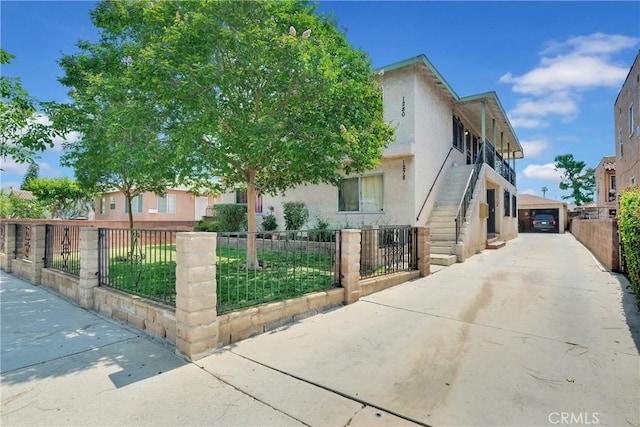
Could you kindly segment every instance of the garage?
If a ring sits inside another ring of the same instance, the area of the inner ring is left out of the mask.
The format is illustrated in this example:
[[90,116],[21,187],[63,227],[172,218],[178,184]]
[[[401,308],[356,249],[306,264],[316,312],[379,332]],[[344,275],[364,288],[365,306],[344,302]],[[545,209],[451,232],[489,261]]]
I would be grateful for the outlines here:
[[530,232],[549,233],[557,233],[564,232],[568,224],[566,203],[538,197],[532,195],[524,194],[518,196],[518,231],[524,233]]

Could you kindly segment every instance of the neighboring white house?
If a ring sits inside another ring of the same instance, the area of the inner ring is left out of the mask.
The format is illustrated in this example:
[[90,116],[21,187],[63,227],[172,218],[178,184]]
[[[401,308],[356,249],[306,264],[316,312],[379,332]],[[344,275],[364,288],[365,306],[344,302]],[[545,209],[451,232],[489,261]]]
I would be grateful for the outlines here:
[[[272,197],[264,195],[261,200],[264,213],[273,205],[280,229],[284,226],[282,203],[286,201],[303,201],[311,212],[308,226],[312,227],[316,216],[320,216],[336,227],[372,225],[430,225],[432,252],[460,262],[486,247],[488,237],[508,240],[516,237],[518,231],[515,178],[515,159],[523,159],[523,149],[495,92],[490,92],[460,98],[423,54],[382,68],[384,72],[380,79],[384,93],[384,118],[397,125],[396,140],[388,146],[378,167],[361,175],[346,176],[338,188],[328,185],[304,185],[288,191],[284,196]],[[222,203],[236,203],[236,194],[222,195]],[[475,183],[473,192],[464,193],[467,186]]]

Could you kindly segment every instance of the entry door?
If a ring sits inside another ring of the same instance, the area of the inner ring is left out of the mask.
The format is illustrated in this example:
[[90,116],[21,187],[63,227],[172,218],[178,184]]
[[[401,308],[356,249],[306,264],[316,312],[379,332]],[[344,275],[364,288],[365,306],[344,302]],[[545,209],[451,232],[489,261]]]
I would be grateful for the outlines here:
[[487,233],[495,233],[496,229],[495,224],[496,211],[495,204],[495,190],[489,189],[487,192],[488,216],[487,225]]

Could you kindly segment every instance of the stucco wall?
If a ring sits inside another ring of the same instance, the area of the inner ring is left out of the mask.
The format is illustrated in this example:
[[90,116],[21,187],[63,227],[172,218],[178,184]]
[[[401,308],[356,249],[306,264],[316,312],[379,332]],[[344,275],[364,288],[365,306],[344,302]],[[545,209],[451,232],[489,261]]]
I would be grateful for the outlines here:
[[589,249],[608,271],[619,271],[619,242],[617,230],[617,223],[615,219],[603,219],[583,220],[575,217],[570,224],[570,232],[588,249]]
[[[640,81],[640,52],[636,58],[628,75],[620,91],[615,103],[614,110],[615,135],[614,135],[616,158],[616,175],[618,191],[622,191],[631,184],[633,178],[636,184],[640,184]],[[633,131],[629,132],[629,108],[633,105]],[[623,145],[623,154],[621,156],[619,140],[622,137]]]
[[[155,212],[158,208],[158,196],[151,192],[147,192],[142,195],[143,205],[141,213],[133,212],[134,221],[196,221],[202,218],[196,211],[196,199],[200,197],[182,190],[167,190],[167,194],[176,196],[176,213],[163,213]],[[112,193],[106,193],[103,197],[95,199],[95,220],[110,221],[129,221],[128,213],[125,210],[126,198],[121,192],[114,192]],[[211,207],[216,202],[216,198],[212,196],[202,196],[207,198],[206,205]],[[100,198],[105,200],[104,209],[104,214],[100,214]],[[111,209],[110,201],[111,197],[115,197],[115,209]]]

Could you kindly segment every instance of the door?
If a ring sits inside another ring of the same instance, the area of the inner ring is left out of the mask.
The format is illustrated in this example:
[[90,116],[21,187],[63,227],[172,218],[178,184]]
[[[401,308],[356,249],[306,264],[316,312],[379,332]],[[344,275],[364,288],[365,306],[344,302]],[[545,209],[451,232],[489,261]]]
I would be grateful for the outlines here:
[[206,210],[208,206],[208,197],[196,197],[195,204],[195,220],[201,220],[205,215],[206,217]]
[[487,192],[488,216],[487,223],[487,233],[496,233],[495,220],[496,216],[495,197],[495,190],[491,189],[488,189]]

